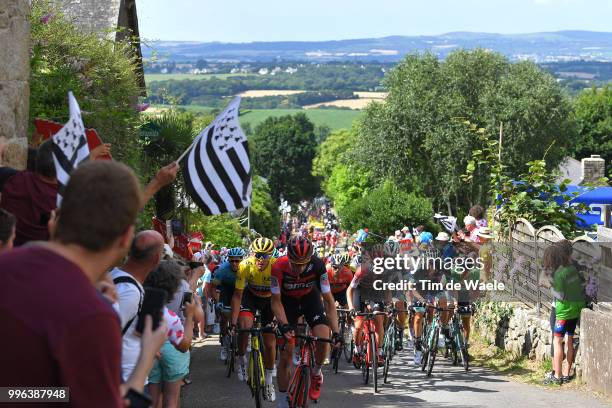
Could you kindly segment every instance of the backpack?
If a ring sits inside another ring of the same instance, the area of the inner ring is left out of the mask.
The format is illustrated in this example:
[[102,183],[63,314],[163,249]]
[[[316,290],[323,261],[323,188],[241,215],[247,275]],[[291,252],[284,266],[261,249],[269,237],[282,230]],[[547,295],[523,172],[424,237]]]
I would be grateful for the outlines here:
[[130,319],[122,329],[122,337],[126,333],[128,329],[136,318],[140,313],[142,306],[143,299],[144,295],[143,291],[138,284],[134,278],[127,276],[121,276],[113,279],[114,284],[116,285],[120,283],[129,283],[133,285],[137,288],[140,295],[139,300],[138,310],[136,314]]

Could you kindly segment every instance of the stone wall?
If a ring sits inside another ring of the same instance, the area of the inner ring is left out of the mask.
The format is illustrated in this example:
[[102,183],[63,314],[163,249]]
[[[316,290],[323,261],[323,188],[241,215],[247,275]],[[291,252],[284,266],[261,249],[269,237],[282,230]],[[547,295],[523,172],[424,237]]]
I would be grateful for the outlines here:
[[30,73],[29,62],[30,32],[29,17],[29,0],[1,0],[0,5],[0,65],[0,144],[8,143],[8,147],[4,153],[4,160],[0,157],[0,165],[6,165],[20,169],[24,169],[26,162],[26,156],[29,100],[29,77]]
[[582,311],[581,318],[582,334],[581,338],[582,364],[582,379],[592,388],[612,397],[612,306],[598,306],[596,305],[593,310],[586,309]]
[[[551,351],[552,333],[549,320],[538,314],[535,309],[517,303],[511,303],[513,311],[512,316],[508,319],[497,319],[497,325],[493,330],[489,327],[481,327],[478,334],[498,347],[511,353],[516,356],[523,356],[539,361],[551,359]],[[578,346],[575,362],[576,373],[579,378],[582,373],[582,346]],[[484,309],[478,312],[477,317],[480,321],[486,320],[495,322],[496,318],[490,311]],[[580,328],[577,328],[574,344],[578,345],[578,339],[580,335]]]

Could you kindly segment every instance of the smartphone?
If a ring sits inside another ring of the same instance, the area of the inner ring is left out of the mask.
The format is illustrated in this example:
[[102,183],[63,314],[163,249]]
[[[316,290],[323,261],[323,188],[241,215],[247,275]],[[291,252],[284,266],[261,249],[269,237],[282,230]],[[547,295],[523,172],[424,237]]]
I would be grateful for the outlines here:
[[188,303],[192,302],[193,297],[193,293],[191,292],[184,292],[182,302],[182,307],[184,307],[186,303]]
[[138,320],[135,332],[142,333],[144,329],[145,315],[152,315],[153,326],[152,329],[156,330],[160,323],[163,312],[163,308],[166,302],[166,292],[161,289],[147,287],[145,290],[144,298],[141,310],[138,316]]
[[125,397],[127,399],[130,401],[130,408],[149,408],[152,402],[151,398],[147,395],[141,393],[130,388],[128,392]]
[[203,267],[205,265],[201,262],[197,262],[191,261],[189,263],[189,268],[191,269],[195,269],[199,267]]

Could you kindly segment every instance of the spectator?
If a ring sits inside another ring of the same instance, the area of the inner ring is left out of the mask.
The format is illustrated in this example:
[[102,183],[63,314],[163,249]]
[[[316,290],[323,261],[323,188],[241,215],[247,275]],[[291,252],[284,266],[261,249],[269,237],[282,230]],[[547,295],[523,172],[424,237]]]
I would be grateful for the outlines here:
[[12,214],[7,211],[0,209],[0,252],[11,250],[13,247],[13,243],[15,236],[15,232],[16,218]]
[[[554,375],[546,379],[544,383],[560,385],[571,380],[571,371],[574,358],[573,336],[580,317],[581,310],[585,307],[585,299],[581,279],[577,270],[571,260],[572,247],[570,241],[562,240],[546,248],[543,259],[543,267],[552,272],[552,292],[555,303],[556,318],[553,332],[554,338],[554,344],[553,365]],[[567,364],[563,370],[564,350],[563,343],[566,336],[567,355],[565,357]]]
[[17,220],[16,227],[15,246],[19,246],[29,241],[47,241],[49,237],[47,224],[50,218],[52,210],[56,208],[57,192],[58,186],[52,152],[53,146],[52,141],[48,140],[39,146],[35,162],[35,171],[16,171],[12,169],[8,169],[13,173],[4,183],[0,200],[0,207],[14,214]]
[[[196,306],[195,302],[185,303],[185,322],[184,326],[177,314],[165,307],[164,314],[168,328],[167,339],[161,349],[161,358],[155,362],[149,376],[149,387],[153,401],[153,407],[157,407],[161,400],[163,408],[174,408],[179,406],[180,392],[183,378],[189,373],[189,355],[188,351],[191,345],[193,333],[193,318]],[[162,261],[155,270],[150,273],[143,286],[165,290],[167,299],[170,303],[179,289],[181,281],[184,275],[179,264],[173,261]]]
[[464,218],[464,230],[459,231],[458,236],[463,240],[467,242],[480,243],[481,239],[476,235],[477,229],[477,221],[475,217],[469,215]]
[[476,219],[476,226],[479,227],[487,227],[488,225],[485,215],[486,215],[484,209],[479,205],[475,205],[470,208],[470,209],[468,214]]
[[491,280],[492,260],[492,256],[491,251],[492,247],[490,242],[493,237],[493,233],[491,229],[487,227],[481,227],[476,230],[476,235],[479,239],[480,243],[482,244],[479,249],[478,255],[484,264],[482,273],[481,277],[481,281],[485,282],[489,282]]
[[129,378],[138,360],[140,352],[140,336],[135,333],[138,314],[141,308],[144,297],[144,291],[143,284],[149,273],[160,263],[164,244],[163,237],[156,231],[149,230],[138,233],[132,243],[127,261],[123,266],[114,268],[110,274],[116,287],[122,331],[122,375],[124,379]]
[[[54,241],[15,250],[0,255],[0,268],[4,280],[0,288],[0,324],[3,328],[3,334],[0,338],[0,347],[4,350],[0,384],[16,387],[37,386],[70,387],[70,403],[74,406],[101,407],[118,407],[123,405],[120,392],[121,354],[121,331],[116,314],[106,301],[96,291],[94,285],[105,276],[106,271],[127,253],[133,236],[133,227],[140,204],[141,196],[137,178],[129,168],[116,162],[99,161],[84,164],[73,172],[63,198],[62,210],[54,226]],[[32,185],[37,185],[36,175],[25,177]]]

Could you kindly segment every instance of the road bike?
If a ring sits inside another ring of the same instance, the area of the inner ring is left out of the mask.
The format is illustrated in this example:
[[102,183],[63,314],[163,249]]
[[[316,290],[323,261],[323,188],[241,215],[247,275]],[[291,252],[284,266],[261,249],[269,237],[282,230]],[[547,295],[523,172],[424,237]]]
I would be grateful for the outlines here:
[[256,408],[260,408],[262,405],[262,399],[265,399],[264,395],[265,377],[263,357],[263,341],[260,311],[256,310],[254,317],[253,327],[250,329],[239,329],[237,333],[246,333],[250,334],[251,351],[249,355],[249,361],[247,375],[247,384],[251,391],[252,396],[255,400]]
[[222,347],[224,347],[226,351],[226,358],[224,362],[226,366],[226,377],[230,378],[233,372],[235,372],[235,364],[237,345],[237,336],[234,334],[232,334],[227,331],[222,340]]
[[[311,377],[311,373],[314,368],[315,342],[323,342],[332,343],[332,339],[320,338],[315,336],[296,334],[295,338],[304,341],[300,350],[300,359],[295,369],[287,390],[287,394],[289,398],[289,404],[291,408],[306,408],[309,400],[309,392]],[[315,403],[319,401],[314,400]]]
[[390,363],[398,350],[398,332],[400,329],[397,325],[396,320],[399,310],[393,307],[387,309],[387,316],[389,320],[389,323],[385,331],[382,347],[382,352],[384,360],[383,371],[383,382],[387,384],[387,381]]
[[348,363],[351,361],[354,344],[352,342],[352,333],[351,329],[348,325],[348,315],[351,310],[345,309],[337,309],[338,317],[339,336],[343,341],[342,347],[336,348],[332,351],[331,360],[333,372],[337,374],[339,362],[343,354]]
[[[426,326],[423,336],[424,340],[422,345],[423,351],[421,366],[422,371],[427,370],[427,376],[430,376],[433,368],[438,350],[438,342],[441,326],[440,313],[444,309],[431,305],[427,305],[426,308],[436,310],[431,323]],[[427,320],[426,315],[423,319]]]
[[379,345],[376,336],[376,330],[374,321],[376,315],[383,315],[386,313],[384,312],[373,311],[375,312],[356,313],[355,316],[359,317],[363,317],[363,324],[361,332],[361,350],[358,356],[359,363],[362,373],[362,380],[366,386],[369,382],[370,367],[372,372],[374,391],[376,394],[378,391],[378,355]]
[[463,315],[471,315],[473,310],[470,304],[467,306],[460,306],[453,315],[450,326],[450,335],[452,340],[450,344],[450,355],[452,358],[453,365],[458,365],[459,357],[460,357],[465,371],[469,371],[469,357],[467,347],[467,343],[464,334],[464,329],[461,317]]

